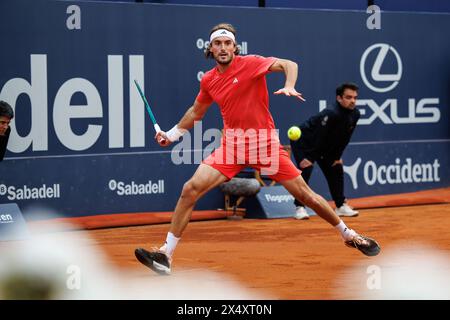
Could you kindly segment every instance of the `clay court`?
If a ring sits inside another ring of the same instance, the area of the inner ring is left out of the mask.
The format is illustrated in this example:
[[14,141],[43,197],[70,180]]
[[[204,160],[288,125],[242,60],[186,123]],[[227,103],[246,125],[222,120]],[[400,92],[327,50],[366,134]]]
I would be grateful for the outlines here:
[[[225,217],[190,222],[176,251],[171,276],[161,276],[140,264],[135,258],[134,250],[139,247],[149,248],[161,245],[170,226],[166,222],[142,224],[145,219],[171,215],[151,213],[111,215],[70,219],[65,218],[35,221],[28,224],[33,238],[29,241],[1,242],[2,262],[10,263],[5,270],[0,262],[0,278],[9,279],[5,272],[32,272],[35,287],[46,273],[64,290],[51,297],[58,299],[128,299],[173,300],[242,300],[367,299],[450,299],[450,188],[445,188],[413,193],[355,199],[351,201],[360,212],[359,217],[343,218],[347,225],[364,235],[375,238],[383,249],[377,257],[366,257],[358,251],[345,246],[338,232],[317,216],[312,216],[309,220],[281,219],[230,219]],[[66,288],[73,270],[78,270],[82,285],[81,292]],[[385,207],[370,208],[377,201]],[[113,227],[127,222],[133,226]],[[201,212],[194,212],[196,218],[206,214]],[[16,292],[13,297],[24,296]],[[60,224],[61,220],[71,224]]]
[[[229,276],[255,295],[263,295],[272,299],[361,299],[361,292],[352,292],[340,289],[346,287],[338,281],[354,266],[360,267],[360,273],[353,278],[354,282],[345,285],[358,286],[367,282],[367,266],[379,264],[383,256],[391,250],[397,249],[411,250],[411,245],[421,244],[433,248],[450,255],[450,204],[435,204],[360,210],[360,217],[344,219],[346,223],[360,232],[372,236],[378,240],[382,248],[381,254],[376,257],[366,257],[357,251],[344,246],[338,233],[316,215],[307,221],[298,221],[294,219],[244,220],[237,221],[225,219],[220,220],[192,222],[188,227],[176,252],[171,278],[176,278],[202,269],[212,271]],[[168,224],[152,225],[84,231],[75,231],[80,235],[87,234],[97,241],[107,254],[112,263],[124,271],[135,271],[134,276],[144,280],[169,281],[167,277],[158,276],[135,260],[133,252],[135,248],[160,244],[168,229]],[[450,274],[450,263],[445,270]]]

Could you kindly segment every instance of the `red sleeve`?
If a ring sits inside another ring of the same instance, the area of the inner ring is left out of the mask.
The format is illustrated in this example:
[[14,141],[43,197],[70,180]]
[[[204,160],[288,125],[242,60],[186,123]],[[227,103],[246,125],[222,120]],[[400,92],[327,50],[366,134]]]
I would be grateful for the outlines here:
[[196,98],[197,101],[204,104],[210,104],[213,102],[213,98],[211,97],[206,88],[207,86],[207,81],[206,77],[203,77],[200,83],[200,90]]
[[251,65],[254,70],[253,77],[258,77],[266,75],[269,71],[270,66],[278,59],[274,57],[265,57],[257,55],[250,55],[245,57],[250,65]]

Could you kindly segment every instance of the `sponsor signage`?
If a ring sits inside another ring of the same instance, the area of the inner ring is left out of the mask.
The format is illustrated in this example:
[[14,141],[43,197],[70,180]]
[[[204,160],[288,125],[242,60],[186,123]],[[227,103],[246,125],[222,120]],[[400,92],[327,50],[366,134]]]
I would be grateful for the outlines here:
[[269,187],[261,187],[260,192],[254,197],[245,200],[246,213],[244,218],[280,218],[293,217],[295,213],[294,197],[282,186],[273,186]]
[[0,241],[15,240],[19,240],[26,239],[29,235],[26,223],[18,206],[16,203],[0,203]]

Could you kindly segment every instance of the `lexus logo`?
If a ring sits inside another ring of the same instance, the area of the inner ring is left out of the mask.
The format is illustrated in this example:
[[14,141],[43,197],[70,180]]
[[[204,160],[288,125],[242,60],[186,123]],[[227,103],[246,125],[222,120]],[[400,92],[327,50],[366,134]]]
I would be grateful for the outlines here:
[[[402,75],[402,62],[400,56],[395,48],[385,43],[378,43],[371,46],[365,50],[361,58],[360,65],[360,72],[363,80],[367,87],[376,92],[387,92],[393,89],[397,86]],[[397,68],[397,72],[390,74],[382,74],[380,71],[389,53],[393,54],[396,60]],[[371,52],[378,50],[378,52],[372,67],[369,77],[366,74],[366,62],[367,58]],[[370,78],[373,82],[369,81]],[[387,86],[384,85],[388,82]]]

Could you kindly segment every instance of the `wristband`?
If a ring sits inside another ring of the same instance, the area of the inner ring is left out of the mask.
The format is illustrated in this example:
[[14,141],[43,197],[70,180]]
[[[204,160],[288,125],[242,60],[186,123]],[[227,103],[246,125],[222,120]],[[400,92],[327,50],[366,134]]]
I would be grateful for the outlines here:
[[185,129],[180,129],[176,124],[174,127],[167,132],[166,133],[167,138],[172,142],[178,141],[180,137],[186,133],[188,131]]

